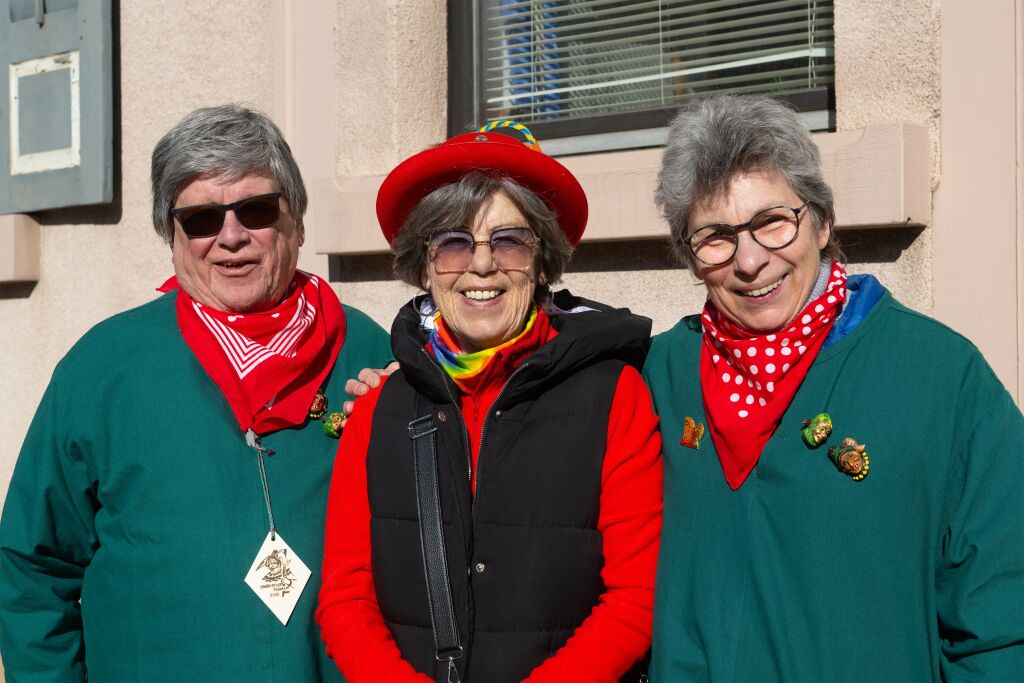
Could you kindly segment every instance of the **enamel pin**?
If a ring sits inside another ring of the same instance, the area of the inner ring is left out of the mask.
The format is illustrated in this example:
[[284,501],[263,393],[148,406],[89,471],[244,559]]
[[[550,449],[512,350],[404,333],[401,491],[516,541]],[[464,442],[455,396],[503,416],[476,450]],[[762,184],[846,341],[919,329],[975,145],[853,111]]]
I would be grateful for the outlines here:
[[319,389],[316,393],[311,403],[308,414],[311,419],[321,419],[326,413],[328,402],[327,397],[323,389]]
[[813,449],[822,445],[829,437],[832,431],[832,422],[830,416],[826,413],[822,413],[809,420],[803,420],[802,425],[802,437],[807,446]]
[[683,446],[694,449],[698,449],[700,445],[700,441],[703,436],[705,431],[705,427],[703,423],[697,423],[689,416],[685,416],[684,421],[684,428],[682,436],[679,443]]
[[840,445],[831,447],[828,452],[828,456],[839,471],[849,476],[855,481],[861,481],[867,476],[869,469],[869,458],[864,445],[857,443],[855,439],[848,437],[843,439]]
[[322,424],[322,429],[324,434],[335,439],[339,438],[342,430],[342,424],[345,418],[343,412],[332,412],[323,419]]

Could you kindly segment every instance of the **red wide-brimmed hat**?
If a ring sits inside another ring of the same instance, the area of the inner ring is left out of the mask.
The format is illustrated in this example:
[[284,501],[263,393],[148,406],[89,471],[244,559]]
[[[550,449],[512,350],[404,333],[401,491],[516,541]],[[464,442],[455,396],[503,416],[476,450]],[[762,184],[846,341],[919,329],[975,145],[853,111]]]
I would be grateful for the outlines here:
[[[560,227],[572,245],[578,244],[586,226],[588,214],[587,198],[577,179],[559,162],[542,152],[536,144],[526,144],[508,135],[489,131],[462,134],[416,154],[397,165],[384,180],[377,194],[376,211],[382,231],[389,243],[395,239],[409,215],[421,199],[437,188],[456,181],[472,171],[490,172],[508,177],[537,194],[553,211]],[[525,133],[528,140],[534,140],[527,129]],[[525,129],[514,123],[513,128]]]

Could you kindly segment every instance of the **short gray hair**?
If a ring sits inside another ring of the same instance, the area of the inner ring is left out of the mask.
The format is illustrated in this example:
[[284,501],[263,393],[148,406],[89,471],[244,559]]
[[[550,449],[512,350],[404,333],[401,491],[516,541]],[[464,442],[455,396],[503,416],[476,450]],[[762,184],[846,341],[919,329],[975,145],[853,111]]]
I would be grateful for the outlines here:
[[197,109],[187,115],[160,139],[153,151],[151,170],[153,201],[153,222],[156,232],[169,244],[173,241],[174,229],[171,211],[179,193],[192,181],[203,176],[212,176],[230,182],[249,174],[267,175],[278,183],[283,196],[288,201],[292,217],[300,226],[307,206],[307,196],[300,172],[290,149],[277,126],[264,114],[237,103]]
[[399,279],[416,287],[421,287],[429,260],[427,241],[436,232],[466,228],[487,199],[497,192],[505,194],[528,221],[529,227],[539,236],[538,272],[545,280],[536,287],[534,299],[539,303],[551,295],[549,286],[559,281],[572,255],[572,246],[562,231],[552,210],[538,195],[504,175],[472,171],[455,182],[439,187],[421,199],[405,221],[399,234],[391,244],[395,253],[394,272]]
[[[689,217],[696,205],[726,193],[735,173],[757,171],[777,171],[800,198],[808,203],[816,230],[821,230],[826,221],[831,227],[835,222],[833,192],[822,176],[820,154],[807,129],[792,109],[771,97],[719,95],[698,100],[683,107],[671,123],[655,196],[656,203],[669,224],[674,252],[683,262],[693,268],[693,255],[683,241],[686,237]],[[843,257],[831,229],[829,241],[822,251],[824,255],[837,258]]]

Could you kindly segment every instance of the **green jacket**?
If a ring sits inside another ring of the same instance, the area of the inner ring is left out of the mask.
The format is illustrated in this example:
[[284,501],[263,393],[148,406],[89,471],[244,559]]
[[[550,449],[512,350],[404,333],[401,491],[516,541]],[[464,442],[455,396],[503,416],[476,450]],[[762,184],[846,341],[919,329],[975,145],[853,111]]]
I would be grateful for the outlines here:
[[[940,323],[902,307],[886,292],[857,328],[819,354],[748,480],[735,492],[727,486],[709,434],[696,450],[679,445],[686,415],[705,423],[698,369],[701,337],[700,318],[690,316],[654,340],[644,371],[661,420],[665,446],[664,522],[657,578],[652,671],[654,683],[682,681],[893,681],[1022,680],[1024,659],[1024,417],[975,347]],[[836,469],[826,451],[849,436],[867,447],[870,474],[858,483]],[[826,444],[812,451],[801,439],[801,420],[828,412],[835,426]]]
[[[318,420],[267,435],[262,442],[276,453],[264,460],[276,524],[282,537],[313,573],[285,627],[243,581],[269,529],[255,451],[247,444],[227,403],[180,335],[172,293],[100,323],[85,335],[58,365],[29,430],[13,476],[0,525],[0,642],[8,681],[97,681],[292,681],[341,680],[334,665],[326,656],[313,617],[319,586],[327,489],[338,441],[324,435]],[[325,388],[331,410],[340,410],[345,380],[364,367],[380,367],[391,357],[387,333],[360,311],[346,306],[346,340]]]

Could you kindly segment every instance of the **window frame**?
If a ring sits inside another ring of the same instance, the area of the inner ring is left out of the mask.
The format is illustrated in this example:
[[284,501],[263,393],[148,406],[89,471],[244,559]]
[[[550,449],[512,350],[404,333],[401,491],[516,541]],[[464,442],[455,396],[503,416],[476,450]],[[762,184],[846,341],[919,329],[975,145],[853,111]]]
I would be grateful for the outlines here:
[[[476,130],[485,123],[482,113],[485,104],[480,93],[478,71],[485,58],[483,44],[477,40],[480,30],[481,0],[447,0],[448,74],[448,103],[447,132],[449,137]],[[578,146],[580,151],[610,151],[616,149],[638,148],[638,144],[592,144],[574,145],[571,140],[588,136],[605,136],[644,130],[666,128],[680,107],[673,106],[602,115],[593,117],[529,123],[530,130],[541,141],[558,141],[557,148],[571,154]],[[827,127],[811,126],[814,131],[827,132],[835,130],[835,90],[834,85],[773,97],[787,103],[800,113],[827,112]]]

